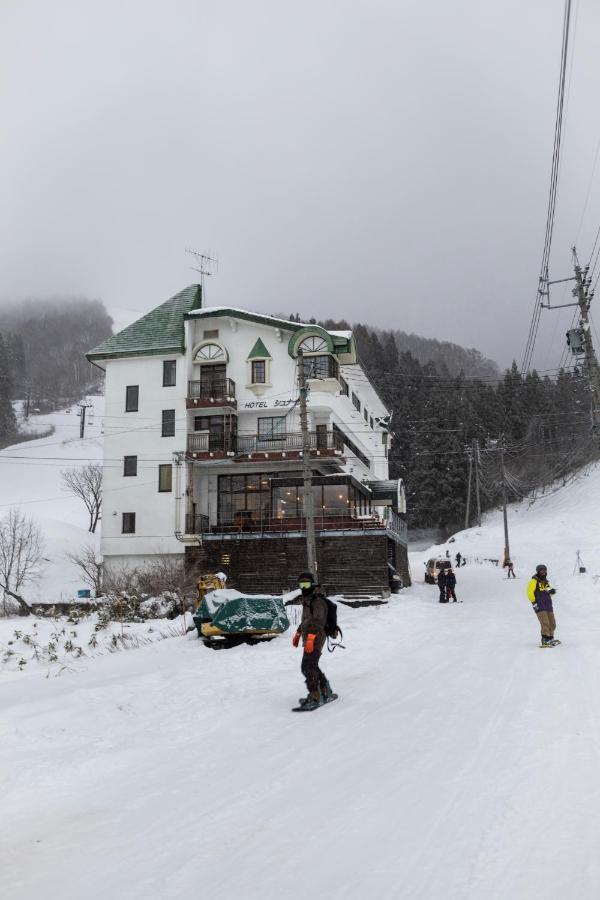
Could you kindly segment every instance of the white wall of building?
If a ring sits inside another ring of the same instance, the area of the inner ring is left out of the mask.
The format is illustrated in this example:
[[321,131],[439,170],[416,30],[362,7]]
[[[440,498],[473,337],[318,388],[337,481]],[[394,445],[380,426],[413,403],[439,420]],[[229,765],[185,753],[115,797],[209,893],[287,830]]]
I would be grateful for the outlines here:
[[[139,560],[159,554],[183,554],[184,547],[175,537],[175,472],[172,492],[158,492],[158,464],[172,464],[174,450],[184,450],[187,420],[185,404],[187,386],[184,356],[171,355],[139,357],[106,361],[103,490],[103,508],[101,532],[101,553],[106,559],[117,556],[120,564],[130,557]],[[175,437],[161,437],[162,409],[175,409]],[[164,359],[177,359],[175,387],[162,387]],[[138,412],[125,412],[126,387],[130,385],[139,385]],[[136,534],[122,534],[122,516],[123,512],[136,512]],[[123,476],[124,456],[137,456],[137,476]]]

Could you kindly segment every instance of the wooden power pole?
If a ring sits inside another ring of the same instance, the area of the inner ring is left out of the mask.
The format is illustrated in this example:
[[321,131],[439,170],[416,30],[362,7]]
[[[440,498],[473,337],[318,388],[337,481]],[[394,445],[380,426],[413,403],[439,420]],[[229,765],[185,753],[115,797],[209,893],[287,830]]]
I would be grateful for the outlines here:
[[302,349],[298,351],[298,373],[300,420],[302,436],[302,460],[304,509],[306,525],[307,562],[309,571],[318,579],[316,549],[314,499],[312,487],[312,475],[310,455],[310,437],[308,425],[307,402],[308,388],[306,382]]

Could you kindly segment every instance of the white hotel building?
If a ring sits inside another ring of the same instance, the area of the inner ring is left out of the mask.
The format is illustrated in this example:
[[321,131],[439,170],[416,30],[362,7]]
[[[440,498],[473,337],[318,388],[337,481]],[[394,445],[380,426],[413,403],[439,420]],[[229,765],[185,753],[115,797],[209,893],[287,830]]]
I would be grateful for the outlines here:
[[330,593],[388,593],[389,564],[408,579],[404,491],[401,482],[389,482],[390,415],[358,361],[353,335],[232,308],[202,307],[200,286],[194,284],[88,353],[86,358],[106,371],[105,426],[101,550],[107,568],[140,566],[158,554],[180,556],[199,573],[225,569],[231,586],[255,592],[286,590],[306,564],[301,468],[302,446],[298,408],[297,355],[301,347],[309,390],[308,410],[320,580]]

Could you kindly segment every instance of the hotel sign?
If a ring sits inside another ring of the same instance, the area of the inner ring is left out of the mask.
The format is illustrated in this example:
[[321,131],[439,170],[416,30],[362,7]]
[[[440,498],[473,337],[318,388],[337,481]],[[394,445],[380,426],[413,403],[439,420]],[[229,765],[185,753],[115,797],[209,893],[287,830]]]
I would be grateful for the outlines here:
[[282,408],[291,406],[297,401],[292,399],[280,400],[276,399],[273,401],[249,401],[245,402],[243,408],[248,409]]

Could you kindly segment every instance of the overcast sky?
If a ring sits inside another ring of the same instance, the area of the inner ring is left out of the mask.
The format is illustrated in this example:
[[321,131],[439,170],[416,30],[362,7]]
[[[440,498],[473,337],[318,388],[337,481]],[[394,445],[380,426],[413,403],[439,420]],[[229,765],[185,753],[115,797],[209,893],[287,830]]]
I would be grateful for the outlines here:
[[[4,298],[76,294],[102,299],[121,323],[151,309],[196,278],[186,246],[219,255],[219,272],[207,282],[208,303],[273,312],[345,318],[473,345],[502,364],[522,359],[535,294],[545,228],[564,0],[213,0],[0,0],[0,296]],[[600,134],[597,95],[600,73],[600,7],[595,0],[574,0],[575,36],[552,268],[554,278],[569,275],[570,246],[576,239],[585,260],[600,222],[600,161],[584,208]],[[535,363],[543,370],[557,365],[572,311],[544,312]]]

